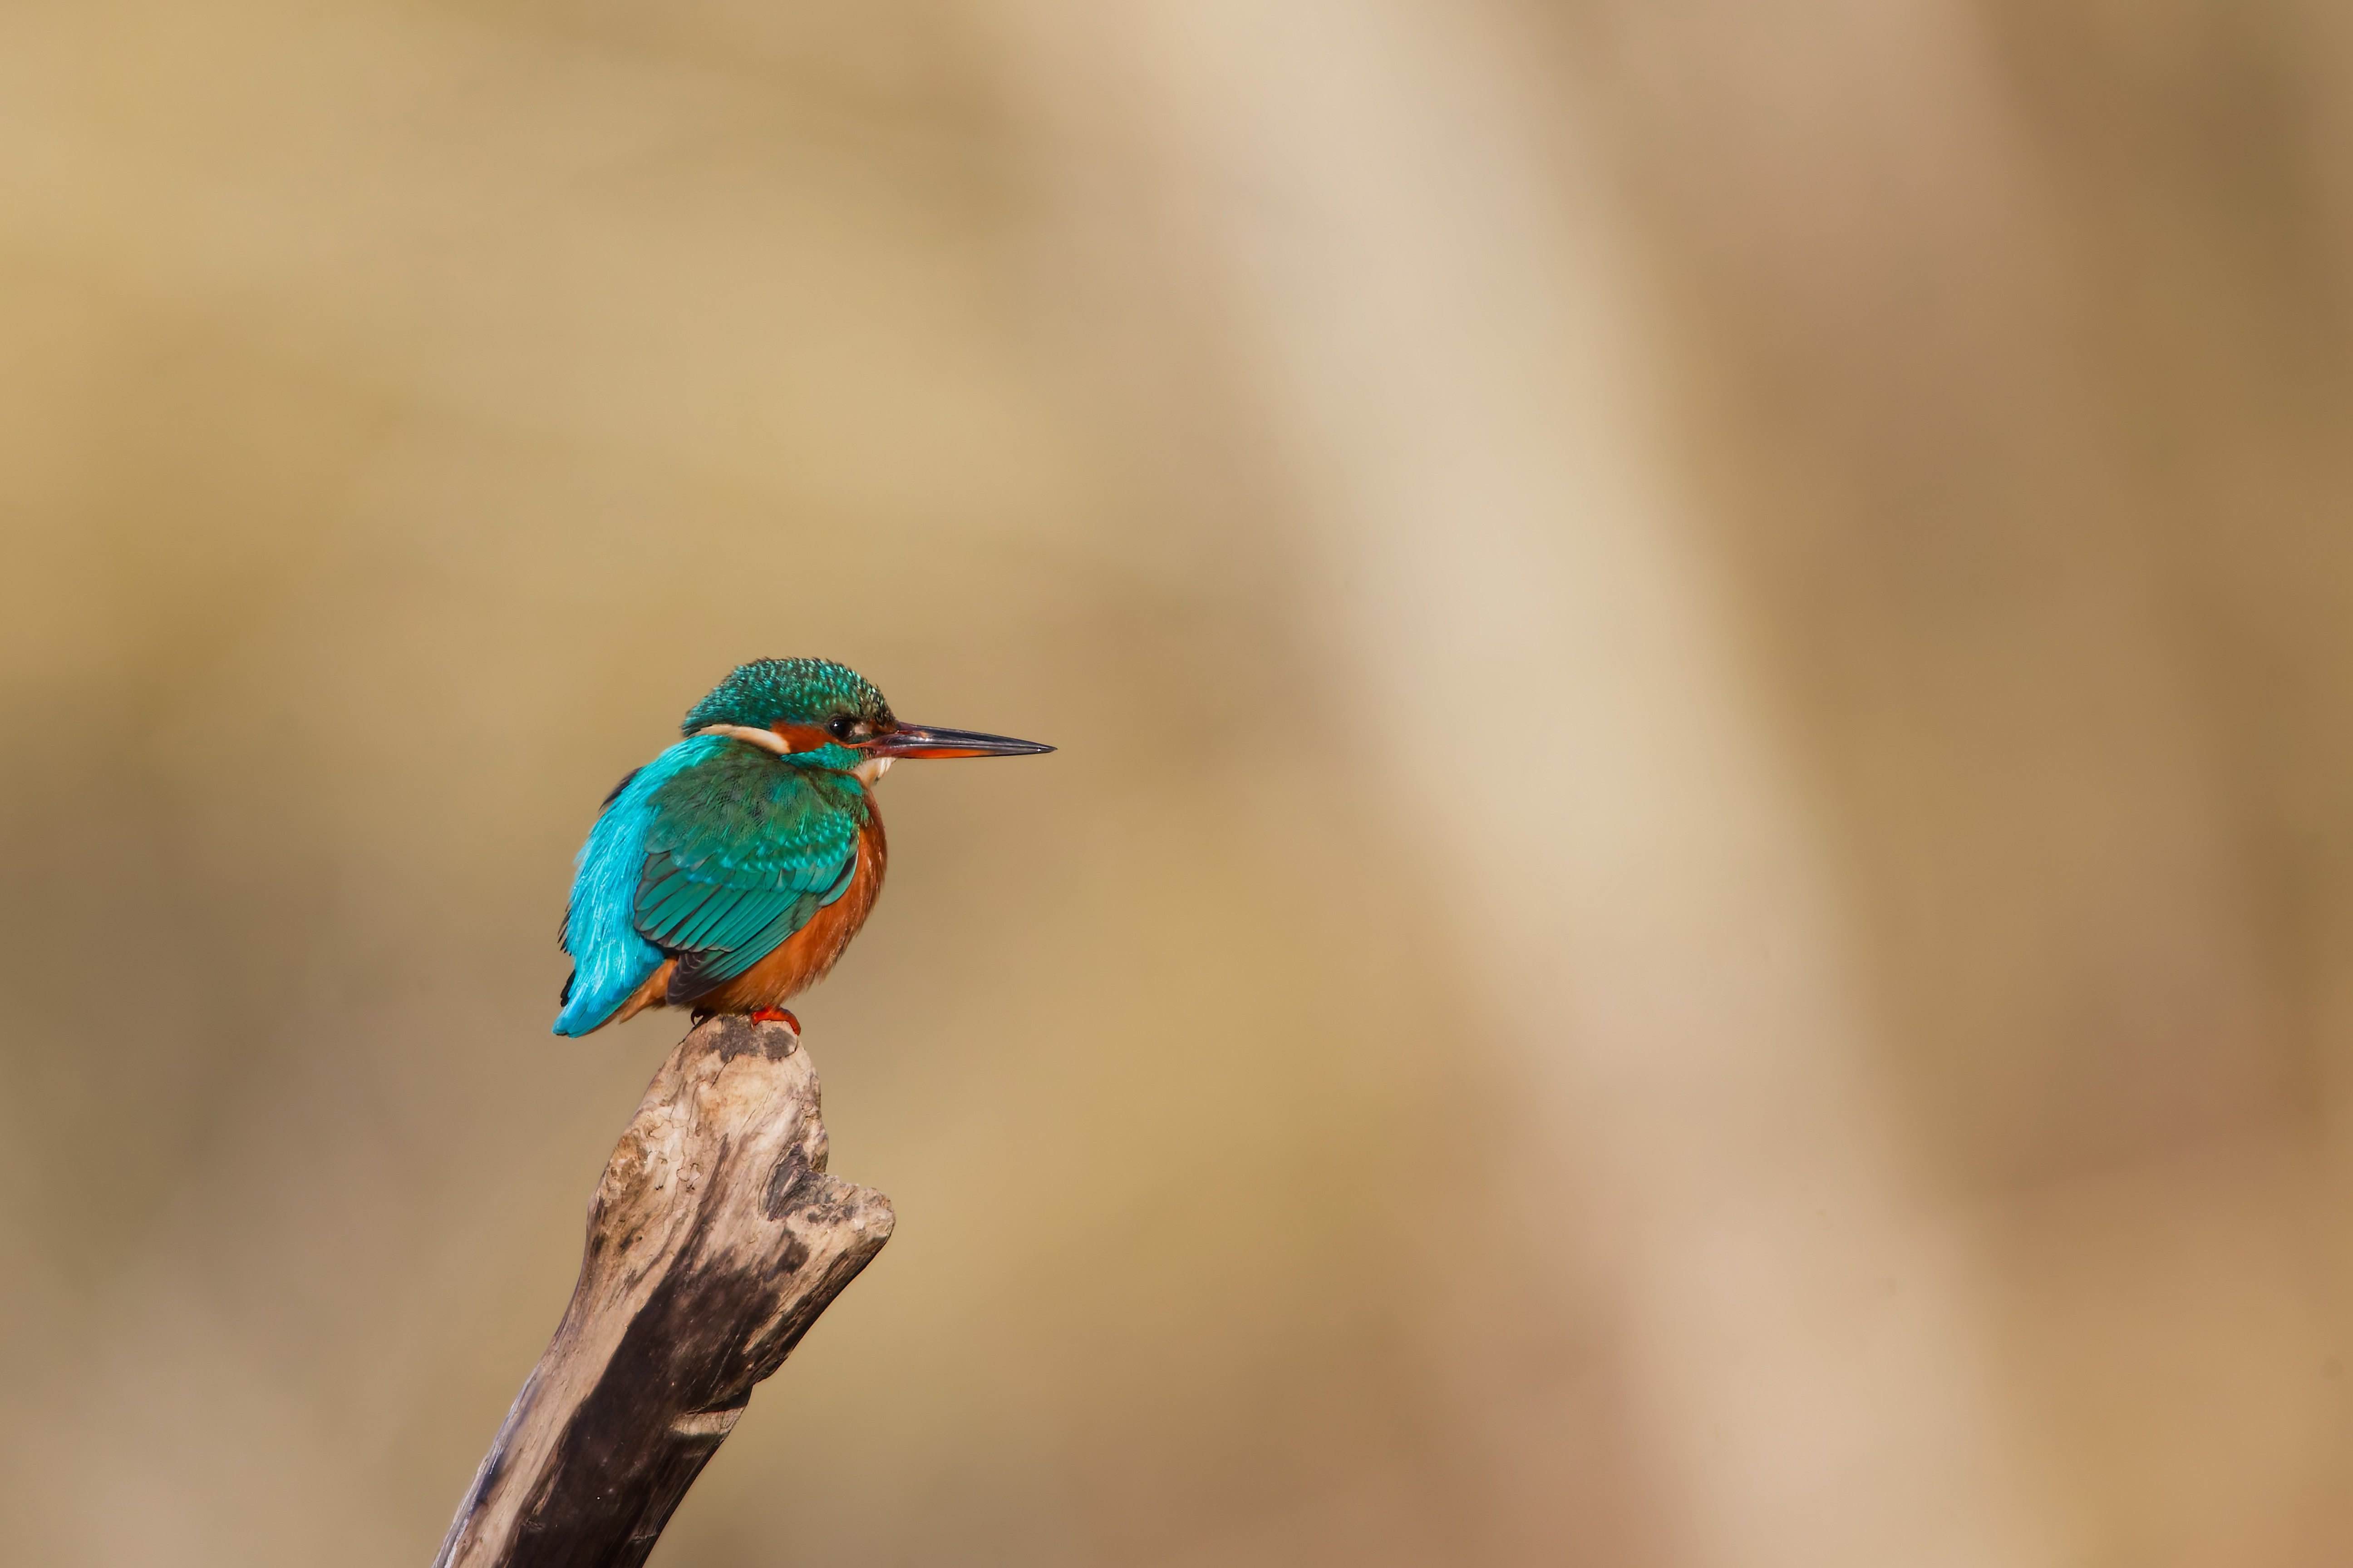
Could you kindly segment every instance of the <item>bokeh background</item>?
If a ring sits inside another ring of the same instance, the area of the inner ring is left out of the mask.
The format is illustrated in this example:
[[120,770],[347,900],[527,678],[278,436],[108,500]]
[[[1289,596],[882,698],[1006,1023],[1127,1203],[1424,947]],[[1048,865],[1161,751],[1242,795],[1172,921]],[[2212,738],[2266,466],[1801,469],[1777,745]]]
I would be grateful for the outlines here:
[[742,658],[820,652],[857,664],[912,718],[1041,736],[1054,758],[894,773],[892,886],[850,958],[803,1007],[841,1172],[896,1200],[899,1235],[754,1405],[659,1548],[661,1564],[2264,1568],[2353,1561],[2348,1330],[2353,1023],[2353,10],[2334,0],[681,0],[14,1],[0,13],[0,865],[6,1128],[0,1162],[0,1558],[30,1565],[423,1564],[571,1287],[587,1193],[679,1021],[659,1014],[577,1043],[549,1036],[568,859],[604,791]]

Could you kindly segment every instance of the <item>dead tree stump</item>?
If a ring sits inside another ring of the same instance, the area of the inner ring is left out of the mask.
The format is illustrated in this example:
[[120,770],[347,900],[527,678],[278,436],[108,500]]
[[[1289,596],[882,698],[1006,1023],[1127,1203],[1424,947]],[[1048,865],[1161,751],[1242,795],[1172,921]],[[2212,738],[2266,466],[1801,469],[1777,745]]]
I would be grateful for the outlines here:
[[659,1070],[613,1155],[591,1205],[583,1267],[565,1316],[484,1458],[436,1561],[436,1568],[634,1568],[644,1562],[683,1495],[742,1414],[755,1383],[775,1372],[817,1319],[890,1237],[894,1215],[883,1194],[828,1176],[817,1074],[789,1026],[723,1016],[693,1027]]

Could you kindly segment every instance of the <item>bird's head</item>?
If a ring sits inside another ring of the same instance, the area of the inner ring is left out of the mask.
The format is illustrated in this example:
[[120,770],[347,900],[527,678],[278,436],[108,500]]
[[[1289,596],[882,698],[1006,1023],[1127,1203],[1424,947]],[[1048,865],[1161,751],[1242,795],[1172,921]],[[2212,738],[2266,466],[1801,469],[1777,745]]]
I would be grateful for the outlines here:
[[796,763],[853,773],[870,785],[899,757],[944,758],[1029,754],[1051,752],[1052,746],[997,735],[901,723],[878,689],[859,674],[836,661],[814,658],[756,659],[734,669],[690,710],[681,727],[684,735],[726,734],[761,746]]

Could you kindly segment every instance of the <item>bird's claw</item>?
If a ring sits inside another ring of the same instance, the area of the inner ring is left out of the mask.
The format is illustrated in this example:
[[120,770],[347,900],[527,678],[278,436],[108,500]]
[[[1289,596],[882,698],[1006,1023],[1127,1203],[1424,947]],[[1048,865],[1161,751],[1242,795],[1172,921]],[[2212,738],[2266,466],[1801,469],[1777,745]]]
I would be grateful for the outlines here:
[[792,1028],[796,1035],[800,1034],[800,1026],[796,1016],[786,1009],[776,1007],[761,1007],[754,1010],[749,1016],[754,1023],[781,1022]]

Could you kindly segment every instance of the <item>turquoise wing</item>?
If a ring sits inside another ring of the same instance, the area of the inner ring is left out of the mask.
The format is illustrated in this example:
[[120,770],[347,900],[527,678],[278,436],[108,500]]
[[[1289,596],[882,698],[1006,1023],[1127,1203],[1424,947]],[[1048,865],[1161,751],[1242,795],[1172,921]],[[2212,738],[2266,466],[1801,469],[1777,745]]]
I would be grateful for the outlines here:
[[846,892],[856,868],[859,832],[868,809],[863,792],[850,779],[784,763],[758,748],[731,742],[726,750],[666,781],[653,793],[643,868],[634,899],[633,925],[645,940],[678,960],[669,987],[669,1001],[681,1005],[747,971]]
[[744,973],[847,890],[857,865],[858,839],[869,805],[856,781],[785,763],[762,750],[722,737],[702,737],[675,745],[616,791],[583,850],[564,943],[576,962],[555,1031],[580,1035],[604,1023],[668,957],[676,959],[666,999],[680,1005]]

